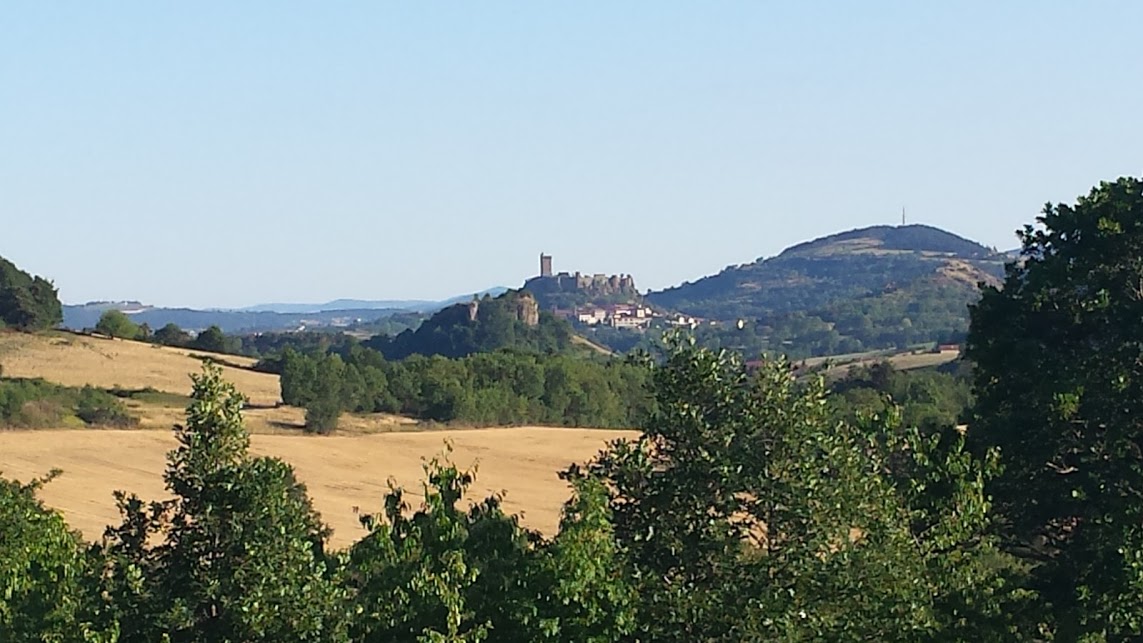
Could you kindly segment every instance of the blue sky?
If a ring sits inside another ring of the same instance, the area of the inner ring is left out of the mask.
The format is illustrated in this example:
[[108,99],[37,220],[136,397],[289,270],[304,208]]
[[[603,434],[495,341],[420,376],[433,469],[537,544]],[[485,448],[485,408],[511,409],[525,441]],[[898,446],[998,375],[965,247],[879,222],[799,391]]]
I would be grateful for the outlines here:
[[237,306],[266,301],[322,301],[335,298],[441,298],[497,285],[516,286],[536,271],[539,252],[553,253],[557,270],[632,273],[641,288],[662,288],[777,252],[793,243],[845,229],[897,221],[904,205],[912,222],[930,223],[1000,248],[1014,247],[1013,230],[1032,220],[1046,201],[1071,201],[1100,180],[1143,171],[1143,39],[1141,2],[658,2],[533,3],[231,2],[4,3],[0,8],[0,255],[55,281],[65,302],[128,298],[164,305]]

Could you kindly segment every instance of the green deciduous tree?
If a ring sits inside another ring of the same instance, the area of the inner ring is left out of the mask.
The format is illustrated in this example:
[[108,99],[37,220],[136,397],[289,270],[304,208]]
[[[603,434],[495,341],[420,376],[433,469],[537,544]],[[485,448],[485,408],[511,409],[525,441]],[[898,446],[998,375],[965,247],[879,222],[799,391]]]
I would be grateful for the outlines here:
[[213,325],[202,331],[192,340],[188,344],[189,348],[217,353],[240,354],[242,346],[241,338],[225,335],[218,326]]
[[177,325],[173,323],[168,323],[153,333],[152,340],[156,343],[171,346],[185,346],[189,344],[192,338],[189,333],[185,332]]
[[341,413],[339,401],[332,398],[322,398],[310,402],[305,409],[305,430],[310,433],[329,434],[337,428]]
[[339,355],[327,355],[318,359],[314,371],[315,378],[310,386],[312,396],[306,403],[306,431],[315,433],[328,434],[335,430],[342,410],[353,407],[353,400],[347,399],[351,394],[347,396],[347,367]]
[[1005,470],[991,488],[1015,549],[1038,561],[1035,571],[1062,638],[1072,640],[1086,636],[1116,640],[1143,636],[1143,326],[1143,184],[1132,177],[1099,185],[1073,205],[1047,204],[1035,227],[1027,225],[1021,233],[1021,261],[1009,266],[1003,288],[986,288],[981,302],[973,308],[967,353],[975,363],[976,415],[968,435],[983,448],[1000,448]]
[[483,424],[512,424],[541,423],[604,427],[632,426],[651,405],[646,390],[646,371],[621,362],[601,363],[570,356],[530,354],[504,350],[452,359],[437,355],[430,357],[415,355],[399,362],[386,361],[377,351],[353,345],[343,355],[305,354],[286,348],[280,360],[282,398],[285,403],[314,410],[315,416],[332,417],[335,400],[341,411],[365,412],[394,412],[442,422],[455,421]]
[[[221,369],[208,363],[202,375],[196,376],[186,426],[175,429],[180,446],[169,454],[165,480],[174,500],[145,506],[136,498],[121,497],[125,520],[119,528],[108,530],[102,549],[106,561],[108,593],[121,613],[118,620],[133,623],[124,640],[154,641],[165,635],[173,641],[336,641],[344,638],[346,600],[336,580],[337,566],[322,550],[326,531],[290,466],[273,458],[252,458],[247,454],[248,438],[239,414],[245,399],[221,377]],[[148,537],[160,541],[156,546],[148,545]]]
[[302,407],[307,406],[314,398],[314,388],[317,383],[317,359],[300,353],[291,348],[287,348],[282,354],[281,363],[280,383],[282,400],[285,404]]
[[100,333],[113,337],[125,339],[134,339],[140,335],[140,327],[131,320],[130,317],[121,311],[113,309],[109,309],[102,314],[96,325],[95,330]]

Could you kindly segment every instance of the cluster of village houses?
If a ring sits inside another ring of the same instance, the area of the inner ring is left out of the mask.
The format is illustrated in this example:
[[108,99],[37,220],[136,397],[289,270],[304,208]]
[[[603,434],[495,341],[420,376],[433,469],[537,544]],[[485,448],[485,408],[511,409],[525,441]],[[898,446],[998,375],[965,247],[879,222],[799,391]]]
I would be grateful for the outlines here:
[[622,303],[623,304],[591,305],[569,309],[553,309],[553,315],[588,326],[607,326],[624,329],[647,329],[656,318],[671,326],[695,328],[703,321],[698,318],[683,315],[665,316],[642,304]]

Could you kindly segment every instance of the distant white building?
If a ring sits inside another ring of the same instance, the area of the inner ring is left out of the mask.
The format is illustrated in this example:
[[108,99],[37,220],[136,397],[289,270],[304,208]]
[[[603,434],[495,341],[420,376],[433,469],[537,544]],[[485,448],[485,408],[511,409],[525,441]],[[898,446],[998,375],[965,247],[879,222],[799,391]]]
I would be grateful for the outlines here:
[[607,311],[601,308],[576,309],[576,319],[581,323],[588,325],[596,325],[604,322],[608,319]]
[[631,329],[644,328],[649,326],[651,321],[651,317],[644,317],[628,316],[615,316],[610,319],[610,326],[617,328],[622,328]]
[[666,323],[671,326],[678,327],[684,327],[694,329],[701,325],[702,321],[701,319],[691,316],[681,315],[666,319]]
[[574,318],[580,323],[591,326],[604,324],[619,328],[637,328],[649,326],[653,316],[653,310],[646,306],[635,304],[615,304],[606,306],[592,306],[576,309]]

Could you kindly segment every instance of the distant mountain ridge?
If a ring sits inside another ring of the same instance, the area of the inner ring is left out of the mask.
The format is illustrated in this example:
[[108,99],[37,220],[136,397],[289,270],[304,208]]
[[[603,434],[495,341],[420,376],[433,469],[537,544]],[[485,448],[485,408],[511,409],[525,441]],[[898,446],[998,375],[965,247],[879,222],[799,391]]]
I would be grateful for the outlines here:
[[[302,328],[327,327],[343,327],[358,323],[370,322],[408,311],[397,309],[373,309],[326,311],[311,313],[281,313],[265,311],[200,310],[181,308],[143,307],[124,310],[136,324],[146,324],[153,330],[172,322],[185,330],[199,331],[217,325],[224,333],[244,333],[298,330]],[[120,308],[113,304],[98,306],[63,306],[63,327],[75,330],[94,327],[105,310]]]
[[[413,300],[379,301],[342,299],[320,304],[263,304],[240,309],[204,309],[153,307],[137,301],[105,301],[63,306],[63,326],[76,330],[95,326],[103,312],[111,308],[128,313],[137,324],[147,323],[154,330],[170,322],[189,330],[201,330],[213,325],[228,333],[283,331],[317,327],[345,327],[353,324],[373,322],[400,313],[431,313],[457,303],[471,300],[475,295],[462,295],[441,301]],[[506,288],[496,287],[477,294],[482,297],[486,294],[496,296],[505,292]]]
[[[732,332],[716,341],[721,345],[770,351],[798,345],[813,354],[883,348],[957,339],[968,329],[968,305],[979,297],[978,283],[998,283],[1011,255],[933,226],[915,225],[875,226],[850,230],[795,244],[775,256],[725,268],[718,273],[646,295],[643,301],[660,311],[682,313],[702,319],[732,323],[705,325],[708,333]],[[64,307],[65,325],[74,328],[93,327],[103,309],[116,308],[127,311],[135,321],[156,328],[170,322],[192,330],[218,324],[225,332],[250,332],[368,325],[400,313],[425,316],[459,303],[466,305],[503,294],[507,289],[497,288],[436,302],[424,300],[365,300],[341,299],[323,303],[270,303],[234,310],[155,309],[136,302],[94,302],[88,305]],[[632,277],[552,273],[550,258],[541,257],[541,276],[528,279],[523,289],[533,294],[542,313],[584,304],[639,298]],[[442,317],[424,329],[418,340],[440,331],[456,346],[469,345],[465,337],[452,337],[443,323],[469,314],[450,310],[448,320]],[[496,315],[497,322],[480,328],[511,335]],[[434,348],[402,346],[403,352],[437,352]],[[500,345],[478,340],[477,345]],[[426,346],[439,342],[424,340]]]
[[437,304],[428,300],[367,300],[339,299],[323,303],[265,303],[234,309],[233,312],[245,312],[256,313],[265,312],[285,314],[312,313],[330,311],[392,309],[407,310]]
[[456,303],[462,303],[475,297],[480,299],[485,295],[496,297],[509,289],[505,287],[494,287],[473,294],[461,295],[444,300],[376,300],[338,299],[323,303],[310,304],[300,303],[272,303],[258,304],[238,309],[238,311],[247,312],[307,313],[352,310],[394,309],[421,312],[432,312]]

